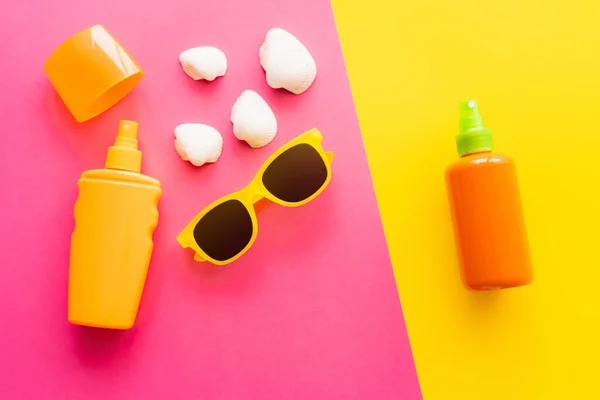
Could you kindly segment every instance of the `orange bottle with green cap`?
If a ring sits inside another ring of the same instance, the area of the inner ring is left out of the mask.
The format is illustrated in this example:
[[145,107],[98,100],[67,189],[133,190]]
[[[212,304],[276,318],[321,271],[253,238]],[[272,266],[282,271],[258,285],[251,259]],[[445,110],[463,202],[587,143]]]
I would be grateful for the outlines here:
[[460,159],[448,168],[446,178],[451,207],[459,259],[465,284],[470,288],[476,290],[500,289],[526,285],[532,282],[533,273],[515,165],[509,157],[494,152],[491,132],[484,127],[476,101],[471,100],[460,104],[460,132],[456,139]]
[[134,325],[147,274],[153,246],[152,235],[158,221],[157,205],[161,194],[160,182],[154,178],[141,174],[141,153],[138,149],[137,135],[138,123],[131,121],[121,121],[115,143],[108,151],[105,168],[83,172],[79,182],[79,195],[75,205],[75,227],[71,241],[68,299],[68,320],[75,324],[104,328],[127,329]]

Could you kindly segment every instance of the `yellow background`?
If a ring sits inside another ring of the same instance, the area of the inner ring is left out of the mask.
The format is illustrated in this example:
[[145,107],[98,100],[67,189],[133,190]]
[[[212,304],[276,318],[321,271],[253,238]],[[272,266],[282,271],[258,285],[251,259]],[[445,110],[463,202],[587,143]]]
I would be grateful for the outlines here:
[[[591,0],[553,1],[524,0],[436,1],[333,0],[333,6],[400,294],[423,395],[426,400],[471,399],[600,399],[600,217],[600,2]],[[536,277],[532,286],[498,292],[472,293],[461,286],[443,177],[445,168],[457,158],[454,139],[458,128],[457,102],[477,98],[486,126],[492,130],[497,151],[513,156],[517,164]]]

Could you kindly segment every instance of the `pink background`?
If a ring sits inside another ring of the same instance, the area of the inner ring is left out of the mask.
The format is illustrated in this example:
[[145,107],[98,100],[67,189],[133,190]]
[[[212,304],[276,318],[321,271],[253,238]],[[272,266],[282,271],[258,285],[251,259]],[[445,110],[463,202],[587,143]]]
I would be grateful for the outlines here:
[[[199,0],[143,1],[45,1],[2,2],[0,32],[0,98],[2,194],[1,198],[0,335],[0,399],[378,399],[391,398],[416,399],[421,397],[383,232],[330,6],[326,0],[247,1]],[[144,173],[159,179],[163,186],[159,224],[154,236],[155,248],[136,327],[126,332],[90,329],[71,325],[66,320],[68,261],[78,177],[85,170],[103,167],[106,151],[115,138],[119,118],[139,121]],[[245,186],[265,159],[282,144],[314,126],[323,131],[325,149],[336,152],[331,186],[307,206],[290,209],[267,203],[259,212],[259,235],[253,248],[235,264],[221,268],[192,261],[192,253],[179,247],[174,237],[209,201]],[[126,48],[147,73],[137,88],[117,106],[85,124],[78,124],[67,111],[41,69],[51,51],[74,32],[101,22]],[[268,88],[256,54],[267,30],[273,27],[283,27],[298,36],[314,55],[320,72],[312,88],[300,97]],[[273,144],[256,151],[234,138],[229,120],[231,105],[244,89],[256,90],[269,102],[278,118],[279,132]],[[224,152],[217,164],[196,168],[180,160],[173,148],[173,127],[186,122],[203,122],[215,127],[224,135]],[[191,81],[179,68],[178,53],[197,45],[214,45],[225,51],[230,65],[226,76],[212,83]]]

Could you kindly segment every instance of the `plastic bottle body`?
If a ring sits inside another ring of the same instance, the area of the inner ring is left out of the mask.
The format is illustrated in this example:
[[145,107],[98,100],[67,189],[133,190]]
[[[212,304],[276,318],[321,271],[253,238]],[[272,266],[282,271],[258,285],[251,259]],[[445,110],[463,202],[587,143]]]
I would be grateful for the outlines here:
[[458,252],[464,281],[469,288],[477,290],[501,289],[529,284],[534,279],[515,165],[511,159],[503,155],[490,152],[481,152],[464,156],[447,170],[446,178],[453,219]]
[[157,204],[161,195],[160,183],[156,179],[134,172],[106,169],[86,171],[79,181],[79,195],[74,210],[75,229],[72,235],[70,261],[68,308],[68,320],[74,324],[117,329],[128,329],[134,324],[143,290],[153,247],[152,234],[158,222]]

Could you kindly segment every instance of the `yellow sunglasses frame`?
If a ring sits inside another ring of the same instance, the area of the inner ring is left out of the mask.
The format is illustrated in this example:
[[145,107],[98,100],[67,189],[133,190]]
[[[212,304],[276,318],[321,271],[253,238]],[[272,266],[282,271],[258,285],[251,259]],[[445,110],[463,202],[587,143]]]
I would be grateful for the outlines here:
[[[301,206],[309,202],[319,195],[328,185],[331,179],[331,164],[333,157],[333,152],[325,152],[321,144],[323,137],[317,128],[313,128],[292,140],[273,153],[263,164],[251,182],[243,189],[223,197],[213,202],[197,215],[193,219],[178,236],[177,240],[183,248],[191,248],[195,251],[194,260],[200,262],[208,261],[216,265],[226,265],[238,259],[253,245],[258,233],[258,222],[254,204],[265,198],[275,203],[288,207],[296,207]],[[287,202],[277,198],[270,193],[263,184],[262,179],[264,173],[274,160],[287,150],[299,144],[309,144],[319,153],[327,169],[327,177],[321,188],[305,200],[298,202]],[[204,217],[207,213],[219,205],[230,200],[238,200],[245,206],[249,213],[252,221],[253,229],[252,237],[243,250],[230,259],[222,261],[216,260],[206,254],[197,244],[193,236],[193,232],[199,220]]]

